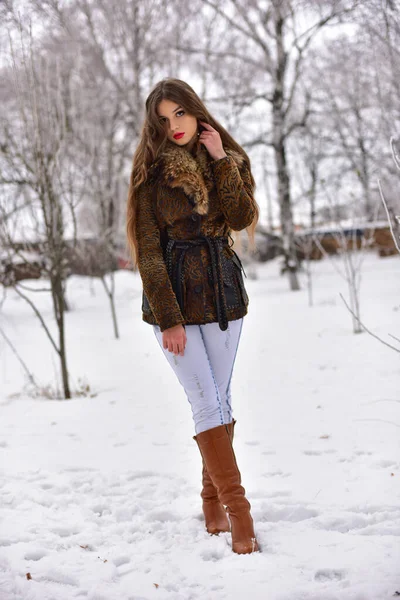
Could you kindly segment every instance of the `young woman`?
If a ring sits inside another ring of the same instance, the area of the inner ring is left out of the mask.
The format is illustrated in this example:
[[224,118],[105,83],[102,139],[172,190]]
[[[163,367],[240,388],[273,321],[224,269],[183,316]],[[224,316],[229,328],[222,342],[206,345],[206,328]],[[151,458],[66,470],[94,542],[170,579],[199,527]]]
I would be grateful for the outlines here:
[[143,282],[142,319],[153,326],[158,342],[184,389],[191,405],[196,433],[194,437],[203,458],[203,488],[201,494],[207,532],[214,534],[231,531],[233,552],[250,553],[259,550],[252,519],[232,445],[234,425],[230,392],[233,367],[249,300],[243,283],[241,262],[229,244],[231,231],[247,230],[252,244],[259,211],[253,195],[255,185],[248,156],[229,134],[211,115],[201,100],[190,86],[181,80],[170,78],[158,82],[147,98],[145,119],[140,141],[134,155],[127,206],[127,233],[134,265],[138,267]]

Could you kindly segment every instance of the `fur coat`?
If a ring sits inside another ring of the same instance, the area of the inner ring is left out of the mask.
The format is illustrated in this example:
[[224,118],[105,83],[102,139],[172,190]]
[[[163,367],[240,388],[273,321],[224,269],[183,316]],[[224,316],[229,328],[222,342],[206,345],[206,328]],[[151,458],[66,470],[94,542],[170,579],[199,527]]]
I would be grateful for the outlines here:
[[[198,144],[193,152],[168,140],[164,150],[149,168],[147,180],[137,188],[136,234],[138,243],[138,267],[143,285],[142,318],[147,323],[159,325],[161,331],[179,324],[202,324],[218,321],[215,289],[209,248],[205,245],[193,247],[184,256],[184,268],[181,275],[184,305],[179,304],[167,269],[162,239],[191,240],[205,236],[226,238],[231,230],[239,231],[249,226],[254,218],[256,209],[248,166],[241,155],[227,149],[227,156],[213,161],[204,145]],[[228,321],[240,318],[247,313],[248,299],[237,259],[234,251],[227,246],[223,250],[224,254],[223,285],[226,301],[226,312]],[[172,263],[178,260],[178,250],[172,250]]]

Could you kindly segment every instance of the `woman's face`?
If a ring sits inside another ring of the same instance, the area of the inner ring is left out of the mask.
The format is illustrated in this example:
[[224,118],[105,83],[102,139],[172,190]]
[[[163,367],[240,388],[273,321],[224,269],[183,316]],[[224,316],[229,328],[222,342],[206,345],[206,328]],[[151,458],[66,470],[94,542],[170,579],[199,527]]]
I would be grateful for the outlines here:
[[[163,99],[159,104],[157,110],[161,123],[165,126],[168,139],[180,146],[187,144],[197,133],[198,129],[197,118],[189,114],[175,102],[165,99]],[[179,134],[184,134],[177,137],[174,137]]]

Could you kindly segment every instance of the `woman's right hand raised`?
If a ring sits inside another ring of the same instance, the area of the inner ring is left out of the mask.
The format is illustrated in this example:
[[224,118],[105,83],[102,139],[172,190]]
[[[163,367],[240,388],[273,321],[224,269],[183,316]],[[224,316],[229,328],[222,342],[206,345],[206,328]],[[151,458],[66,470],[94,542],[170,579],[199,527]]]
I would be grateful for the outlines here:
[[173,327],[167,329],[162,332],[163,347],[176,355],[178,354],[182,356],[184,355],[184,351],[186,344],[187,339],[185,330],[184,325],[180,324]]

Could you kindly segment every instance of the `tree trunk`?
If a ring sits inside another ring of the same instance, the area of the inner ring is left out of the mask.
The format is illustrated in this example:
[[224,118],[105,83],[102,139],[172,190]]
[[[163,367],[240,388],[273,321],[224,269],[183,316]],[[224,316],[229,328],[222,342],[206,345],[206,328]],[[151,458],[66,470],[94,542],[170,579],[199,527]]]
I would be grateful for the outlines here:
[[65,400],[71,398],[69,383],[69,376],[67,366],[66,346],[65,339],[65,324],[64,320],[65,310],[65,302],[63,290],[63,283],[61,278],[56,276],[51,282],[53,306],[58,328],[59,337],[58,352],[60,360],[61,372]]
[[284,82],[287,63],[287,56],[284,49],[283,38],[283,29],[284,21],[279,3],[275,2],[275,27],[277,58],[277,64],[275,72],[275,86],[272,103],[273,119],[273,143],[278,183],[278,193],[285,265],[284,270],[289,274],[290,289],[294,291],[300,289],[297,273],[298,263],[296,256],[294,241],[294,228],[290,192],[290,181],[286,158],[285,121],[285,115],[283,103],[284,97]]
[[273,220],[272,205],[272,201],[271,192],[269,184],[267,166],[268,163],[266,154],[263,161],[263,177],[264,187],[267,203],[267,216],[268,230],[273,234]]
[[[295,291],[300,289],[297,275],[298,263],[296,255],[294,239],[294,228],[290,194],[290,183],[286,160],[286,153],[283,139],[278,140],[274,148],[278,182],[278,191],[280,207],[280,215],[284,255],[285,265],[285,271],[288,272],[291,290]],[[277,124],[274,129],[278,128]]]
[[110,273],[111,281],[111,288],[109,289],[104,275],[101,279],[102,282],[107,295],[109,298],[111,310],[115,339],[119,339],[119,331],[116,311],[115,302],[115,282],[114,273],[112,272]]

